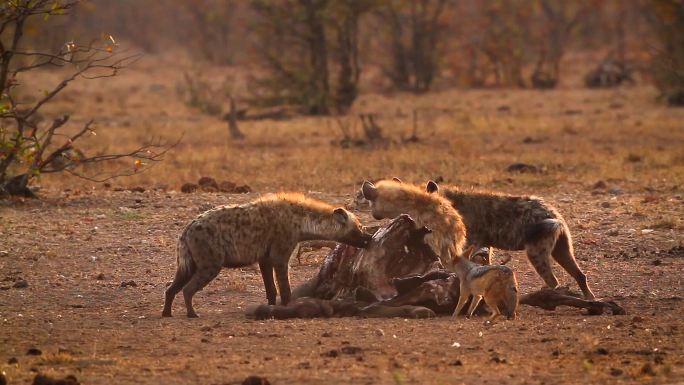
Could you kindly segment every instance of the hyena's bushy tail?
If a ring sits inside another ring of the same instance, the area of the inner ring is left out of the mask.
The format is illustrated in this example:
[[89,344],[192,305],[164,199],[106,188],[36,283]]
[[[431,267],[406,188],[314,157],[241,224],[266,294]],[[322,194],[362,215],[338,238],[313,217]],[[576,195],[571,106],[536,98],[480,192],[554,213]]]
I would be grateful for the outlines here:
[[528,226],[525,235],[525,243],[532,243],[543,238],[552,238],[555,240],[559,238],[562,234],[566,234],[569,238],[569,233],[566,228],[564,222],[558,219],[550,218]]
[[185,234],[182,234],[178,241],[177,248],[177,275],[184,278],[188,278],[193,275],[196,269],[196,265],[193,259]]

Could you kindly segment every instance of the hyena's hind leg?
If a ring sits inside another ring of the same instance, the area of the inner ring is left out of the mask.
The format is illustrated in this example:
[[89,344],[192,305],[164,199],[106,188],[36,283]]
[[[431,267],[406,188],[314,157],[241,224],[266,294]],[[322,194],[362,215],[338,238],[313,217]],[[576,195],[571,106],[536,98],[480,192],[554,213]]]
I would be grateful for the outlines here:
[[179,267],[176,272],[174,279],[170,286],[166,289],[165,294],[165,300],[164,307],[162,313],[162,317],[171,317],[172,313],[172,304],[175,297],[191,279],[194,273],[194,269],[192,268],[184,270]]
[[213,264],[209,265],[205,265],[197,266],[197,270],[183,289],[183,294],[187,311],[187,318],[196,318],[198,316],[193,307],[192,300],[194,295],[199,291],[200,291],[220,273],[221,269],[221,264]]
[[553,250],[552,251],[552,255],[554,259],[569,275],[573,277],[579,286],[586,300],[594,300],[595,296],[589,287],[586,276],[580,269],[574,256],[573,250],[570,238],[566,233],[562,233],[559,237]]
[[546,237],[526,244],[525,247],[528,259],[538,274],[544,281],[548,287],[554,289],[558,287],[559,283],[552,270],[550,262],[551,258],[551,252],[555,243],[554,238]]

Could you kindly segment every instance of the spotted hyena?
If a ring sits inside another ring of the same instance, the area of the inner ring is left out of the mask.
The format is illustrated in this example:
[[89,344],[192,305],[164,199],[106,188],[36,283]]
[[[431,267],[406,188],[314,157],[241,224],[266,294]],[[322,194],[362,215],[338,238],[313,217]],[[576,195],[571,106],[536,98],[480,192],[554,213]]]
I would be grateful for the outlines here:
[[458,212],[447,199],[438,194],[429,194],[423,188],[396,180],[382,180],[374,184],[367,181],[363,183],[361,191],[365,199],[371,201],[371,209],[373,217],[377,219],[392,218],[402,214],[408,214],[415,220],[418,225],[428,227],[432,232],[426,236],[425,240],[440,258],[441,262],[447,267],[452,266],[452,258],[462,254],[466,236],[466,229]]
[[281,193],[265,196],[246,204],[216,207],[202,214],[185,227],[179,238],[177,246],[177,262],[178,266],[174,280],[165,292],[165,302],[162,316],[170,316],[173,299],[182,289],[188,317],[198,317],[192,305],[192,297],[217,276],[223,267],[234,268],[248,266],[258,261],[265,287],[268,304],[276,304],[276,287],[274,281],[274,270],[280,293],[281,303],[287,305],[291,296],[288,269],[289,258],[298,242],[317,239],[333,240],[364,248],[372,237],[365,233],[359,220],[350,212],[342,208],[335,208],[325,203],[294,193]]
[[516,196],[487,192],[468,192],[453,188],[440,189],[435,182],[430,181],[425,188],[428,193],[439,193],[450,201],[461,214],[468,231],[468,243],[478,247],[493,247],[505,250],[525,250],[530,263],[550,288],[558,287],[558,282],[552,271],[550,263],[551,257],[570,275],[576,280],[586,299],[596,298],[588,286],[586,276],[579,267],[574,256],[571,234],[566,222],[556,209],[539,198],[531,196]]

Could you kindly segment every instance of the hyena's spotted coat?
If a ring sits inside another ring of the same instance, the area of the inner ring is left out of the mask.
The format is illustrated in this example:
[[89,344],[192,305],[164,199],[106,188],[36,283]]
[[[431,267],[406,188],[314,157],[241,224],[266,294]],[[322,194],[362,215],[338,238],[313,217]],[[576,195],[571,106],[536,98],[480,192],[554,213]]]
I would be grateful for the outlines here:
[[371,202],[372,216],[377,219],[393,218],[401,214],[409,214],[419,226],[425,226],[432,231],[425,239],[441,260],[442,264],[448,267],[452,267],[452,259],[462,254],[466,238],[466,229],[460,215],[448,200],[437,194],[429,194],[420,187],[395,180],[382,180],[375,184],[365,181],[361,190],[364,198]]
[[594,295],[588,286],[586,276],[579,267],[574,256],[571,234],[566,222],[556,209],[539,198],[531,196],[515,196],[486,192],[468,192],[453,188],[440,189],[435,182],[429,181],[425,190],[430,193],[438,192],[449,200],[462,216],[468,231],[468,243],[477,247],[493,247],[504,250],[525,250],[531,264],[549,287],[554,288],[558,287],[558,282],[552,271],[550,263],[551,257],[571,276],[576,280],[586,299],[594,299]]
[[325,203],[294,193],[282,193],[263,197],[247,204],[216,207],[202,214],[185,227],[178,241],[177,250],[177,271],[173,282],[166,291],[163,316],[170,316],[173,299],[182,289],[188,317],[197,317],[192,304],[192,297],[217,276],[223,267],[244,267],[258,262],[265,286],[268,303],[272,305],[276,303],[276,289],[273,275],[275,271],[282,304],[287,305],[291,296],[288,271],[289,258],[298,242],[317,239],[333,240],[360,247],[365,247],[372,237],[363,231],[361,224],[353,214],[342,208],[335,208]]

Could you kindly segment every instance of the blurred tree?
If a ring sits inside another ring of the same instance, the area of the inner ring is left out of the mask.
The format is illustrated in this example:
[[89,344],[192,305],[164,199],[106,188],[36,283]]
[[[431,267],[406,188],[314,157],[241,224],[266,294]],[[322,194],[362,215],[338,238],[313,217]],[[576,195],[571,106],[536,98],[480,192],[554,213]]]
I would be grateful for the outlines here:
[[391,53],[390,58],[391,64],[385,67],[384,71],[397,89],[418,92],[428,91],[439,69],[439,60],[443,53],[443,41],[445,29],[445,21],[443,17],[445,10],[453,3],[446,0],[390,0],[385,2],[378,12],[381,21],[386,27],[386,33]]
[[[270,105],[288,103],[302,106],[308,114],[328,114],[333,107],[339,111],[345,111],[353,102],[358,92],[358,83],[361,70],[358,49],[358,32],[359,18],[373,7],[374,0],[283,0],[279,1],[253,0],[252,5],[258,17],[254,28],[258,36],[259,51],[265,60],[270,76],[259,83],[267,94],[256,97],[259,103]],[[336,85],[331,80],[331,67],[337,68],[338,73]]]
[[[0,2],[0,194],[33,196],[27,185],[40,174],[63,172],[93,181],[102,181],[116,176],[131,175],[141,171],[145,165],[143,161],[158,161],[169,148],[156,144],[144,145],[127,153],[87,155],[85,148],[76,146],[86,135],[95,134],[92,120],[75,130],[63,131],[69,120],[69,115],[58,116],[48,123],[40,114],[42,109],[73,81],[79,78],[92,79],[116,76],[119,71],[136,60],[140,55],[126,55],[110,35],[83,45],[73,41],[68,41],[56,51],[44,51],[27,49],[21,45],[29,21],[63,16],[78,4],[78,0],[15,0]],[[70,73],[53,88],[45,91],[38,97],[28,95],[22,84],[23,78],[44,67],[69,69]],[[87,175],[81,171],[83,166],[129,157],[134,159],[130,164],[111,174]]]
[[648,15],[659,42],[656,52],[652,55],[651,70],[655,83],[661,93],[660,97],[672,105],[684,106],[684,0],[651,0],[648,4]]
[[545,23],[541,30],[542,34],[540,56],[535,69],[531,77],[532,85],[537,88],[552,88],[556,86],[560,75],[560,64],[570,37],[573,31],[581,22],[590,10],[596,11],[601,2],[586,0],[570,0],[564,1],[538,0],[541,11],[545,18]]

